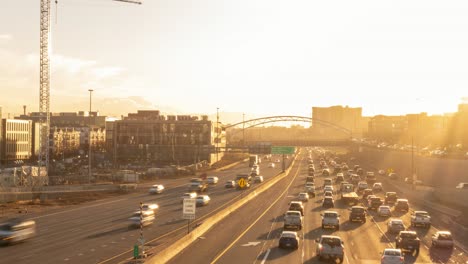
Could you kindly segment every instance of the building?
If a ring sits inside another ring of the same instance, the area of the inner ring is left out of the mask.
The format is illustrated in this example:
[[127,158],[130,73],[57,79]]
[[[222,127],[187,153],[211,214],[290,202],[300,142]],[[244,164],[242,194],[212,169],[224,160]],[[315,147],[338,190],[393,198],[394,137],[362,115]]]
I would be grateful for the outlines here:
[[367,124],[364,121],[362,114],[362,108],[360,107],[356,108],[339,106],[332,106],[330,107],[312,107],[312,126],[315,129],[321,130],[325,133],[336,133],[337,129],[331,128],[330,125],[335,125],[347,129],[351,133],[353,137],[361,136],[366,129]]
[[408,124],[406,116],[392,116],[378,115],[371,118],[368,125],[369,125],[368,132],[368,136],[372,138],[389,142],[398,142],[407,130]]
[[[105,124],[106,116],[100,116],[98,112],[88,112],[81,111],[77,112],[67,112],[51,113],[50,117],[50,121],[51,127],[77,127],[90,126],[104,128]],[[28,115],[24,114],[14,118],[16,119],[31,120],[35,122],[39,122],[41,120],[41,116],[39,112],[33,112]]]
[[8,164],[13,163],[17,161],[21,161],[30,159],[32,154],[32,121],[28,120],[5,119],[1,119],[0,148],[0,155],[2,164]]
[[63,158],[76,154],[80,148],[80,132],[74,128],[66,128],[54,127],[50,129],[51,145],[51,153],[54,157],[58,158],[62,157]]
[[171,164],[180,165],[193,164],[202,161],[213,163],[222,158],[222,154],[215,151],[216,147],[220,149],[224,148],[226,144],[225,133],[221,126],[209,120],[207,116],[202,116],[200,120],[198,116],[182,115],[170,115],[166,116],[162,115],[156,110],[140,110],[136,113],[130,113],[127,117],[121,120],[106,123],[106,134],[108,152],[113,154],[114,163],[143,163],[159,165],[166,165]]

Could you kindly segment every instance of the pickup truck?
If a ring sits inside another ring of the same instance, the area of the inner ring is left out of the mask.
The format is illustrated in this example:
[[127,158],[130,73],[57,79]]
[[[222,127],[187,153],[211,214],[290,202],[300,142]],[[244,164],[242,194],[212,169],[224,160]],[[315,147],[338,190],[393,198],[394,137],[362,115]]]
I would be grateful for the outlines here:
[[412,254],[416,251],[417,254],[419,254],[420,243],[420,239],[417,237],[417,233],[414,231],[400,231],[395,240],[396,245],[395,246],[395,247],[400,249],[403,251],[408,251]]
[[411,226],[415,227],[416,226],[423,226],[426,228],[430,228],[431,224],[431,218],[428,213],[429,212],[423,211],[416,211],[412,214],[411,219]]
[[300,211],[287,211],[284,215],[284,225],[283,229],[286,230],[301,230],[302,228],[303,220],[302,215]]
[[352,184],[344,184],[342,185],[341,194],[341,198],[345,203],[352,204],[357,204],[359,200],[359,198],[356,192],[354,192],[354,188]]
[[344,243],[341,239],[340,237],[336,236],[326,235],[322,235],[321,237],[316,239],[317,245],[316,250],[316,254],[320,260],[326,259],[330,260],[334,260],[339,259],[341,264],[342,262],[343,264],[344,254]]
[[339,218],[340,215],[335,211],[325,211],[322,215],[321,213],[322,219],[322,229],[329,228],[333,228],[337,230],[339,230],[340,221]]

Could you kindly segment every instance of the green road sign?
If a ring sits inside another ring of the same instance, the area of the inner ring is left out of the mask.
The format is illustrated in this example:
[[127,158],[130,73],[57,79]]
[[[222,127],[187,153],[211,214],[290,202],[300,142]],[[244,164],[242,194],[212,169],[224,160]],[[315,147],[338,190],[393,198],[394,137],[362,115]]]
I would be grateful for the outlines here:
[[137,259],[139,255],[139,249],[138,245],[134,245],[134,247],[133,254],[135,259]]
[[295,152],[295,147],[291,146],[272,146],[271,149],[271,154],[294,154]]

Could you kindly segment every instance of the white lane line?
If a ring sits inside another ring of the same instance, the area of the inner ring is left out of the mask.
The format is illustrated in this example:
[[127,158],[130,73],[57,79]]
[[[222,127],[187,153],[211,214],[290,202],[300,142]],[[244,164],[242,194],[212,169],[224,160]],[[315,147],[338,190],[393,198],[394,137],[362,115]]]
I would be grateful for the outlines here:
[[37,219],[45,217],[50,216],[61,214],[78,210],[94,207],[100,206],[106,204],[113,203],[125,200],[127,199],[117,199],[119,200],[115,200],[107,202],[96,204],[88,206],[82,207],[77,208],[64,211],[48,214],[35,217],[31,218],[32,219]]
[[269,249],[268,249],[263,259],[262,260],[261,264],[264,264],[266,261],[271,250]]

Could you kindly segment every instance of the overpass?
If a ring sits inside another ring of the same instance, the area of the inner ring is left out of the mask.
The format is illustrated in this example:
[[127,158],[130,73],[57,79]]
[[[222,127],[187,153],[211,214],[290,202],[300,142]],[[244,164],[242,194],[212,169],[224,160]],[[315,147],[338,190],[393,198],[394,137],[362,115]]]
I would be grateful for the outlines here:
[[279,139],[249,140],[243,140],[237,143],[231,142],[227,142],[225,150],[228,151],[241,151],[247,149],[251,150],[254,148],[259,148],[271,146],[347,146],[351,144],[352,132],[350,129],[341,126],[330,122],[314,118],[301,116],[269,116],[265,117],[252,119],[224,126],[225,130],[236,127],[242,127],[242,130],[235,131],[231,136],[250,128],[257,127],[265,124],[277,122],[304,122],[310,124],[316,124],[330,128],[343,134],[343,138],[328,138],[320,139],[315,137],[313,138],[306,134],[302,137],[293,137],[285,139]]

